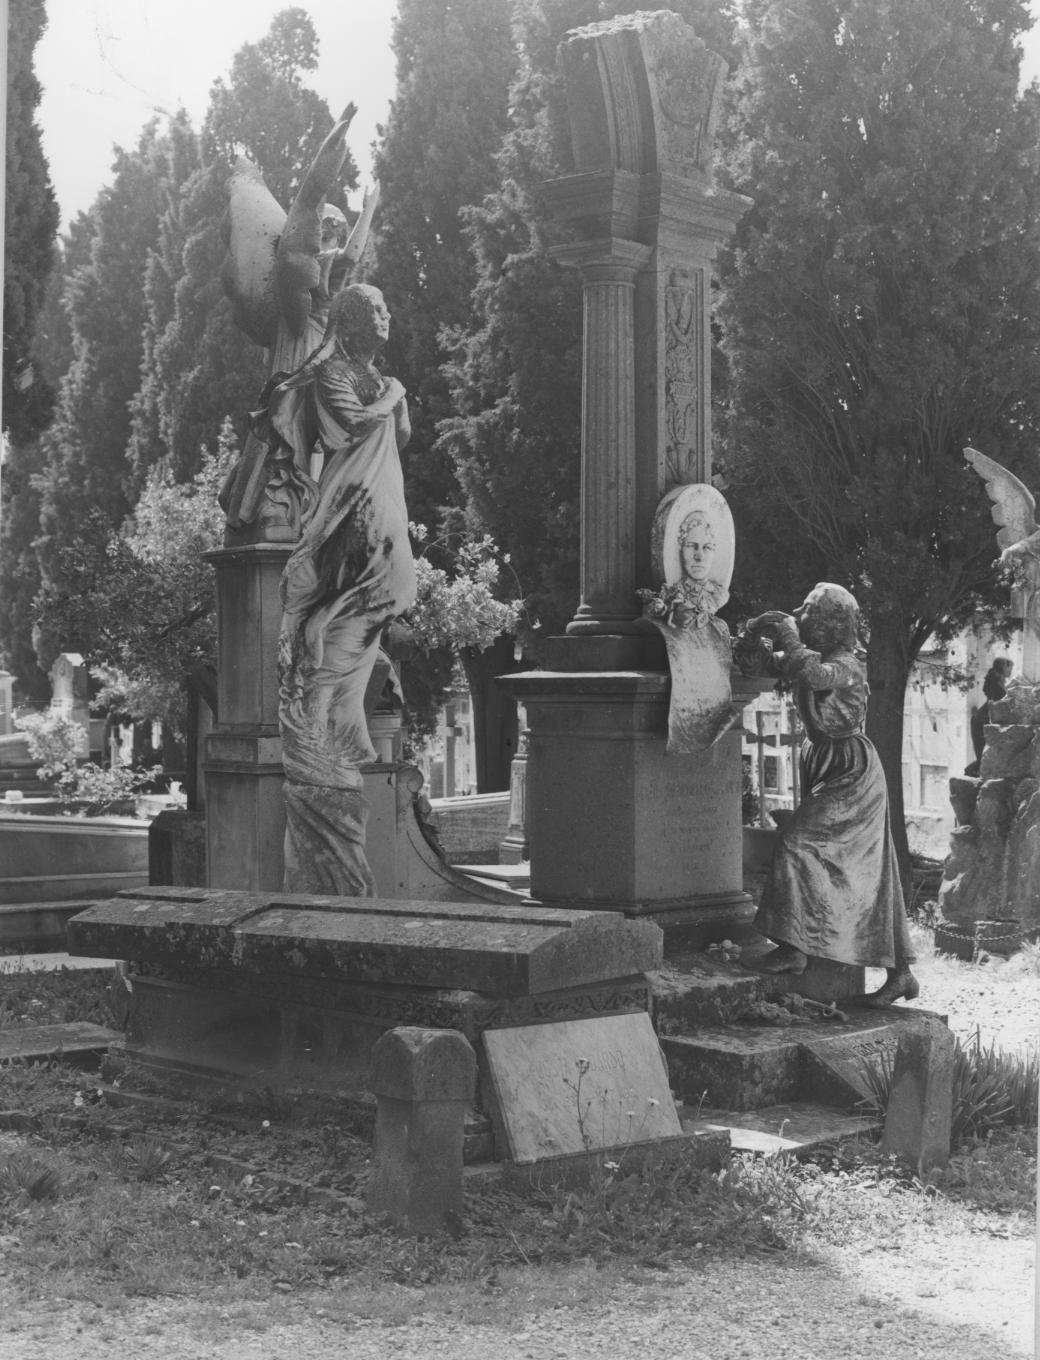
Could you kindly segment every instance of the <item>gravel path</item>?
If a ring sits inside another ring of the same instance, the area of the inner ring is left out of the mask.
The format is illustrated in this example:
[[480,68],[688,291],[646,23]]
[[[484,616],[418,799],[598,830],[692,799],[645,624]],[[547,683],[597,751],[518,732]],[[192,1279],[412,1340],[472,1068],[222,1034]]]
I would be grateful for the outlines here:
[[911,1240],[864,1257],[835,1250],[781,1259],[714,1261],[697,1271],[672,1271],[650,1280],[603,1279],[577,1270],[573,1283],[551,1282],[556,1305],[526,1309],[522,1285],[505,1306],[492,1297],[482,1304],[489,1321],[473,1321],[479,1298],[463,1308],[445,1304],[455,1316],[433,1314],[398,1326],[354,1313],[332,1291],[225,1306],[169,1301],[137,1301],[118,1313],[78,1303],[40,1305],[32,1320],[8,1317],[0,1348],[5,1360],[107,1360],[116,1353],[144,1360],[281,1360],[303,1355],[362,1360],[424,1360],[434,1355],[463,1360],[610,1360],[651,1354],[655,1360],[805,1360],[992,1360],[1031,1355],[1032,1245],[1029,1237],[1001,1241],[978,1236],[929,1238],[923,1230]]
[[[650,1354],[654,1360],[997,1360],[1033,1355],[1034,1239],[1031,1225],[988,1213],[943,1209],[923,1194],[915,1221],[879,1231],[876,1247],[864,1252],[860,1236],[843,1245],[809,1240],[801,1250],[777,1257],[706,1261],[700,1268],[641,1273],[576,1267],[569,1270],[515,1272],[490,1294],[474,1286],[422,1292],[391,1286],[366,1299],[346,1286],[259,1299],[123,1300],[115,1307],[56,1298],[25,1308],[6,1307],[0,1283],[0,1355],[5,1360],[110,1360],[113,1354],[144,1360],[284,1360],[305,1355],[347,1360],[490,1360],[613,1360]],[[949,968],[924,957],[917,969],[922,981],[921,1005],[949,1016],[953,1031],[966,1038],[978,1027],[1001,1047],[1016,1048],[1040,1043],[1040,976],[1015,961]]]

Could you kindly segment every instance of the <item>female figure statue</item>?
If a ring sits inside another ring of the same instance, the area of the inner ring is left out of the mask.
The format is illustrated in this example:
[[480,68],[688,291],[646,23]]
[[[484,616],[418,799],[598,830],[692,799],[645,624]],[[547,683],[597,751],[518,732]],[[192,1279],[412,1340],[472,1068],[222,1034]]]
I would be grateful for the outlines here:
[[862,731],[868,693],[865,672],[854,651],[859,610],[853,595],[838,585],[819,583],[792,616],[773,610],[750,620],[734,647],[737,662],[747,673],[773,673],[793,682],[795,699],[806,734],[801,754],[802,802],[782,829],[754,926],[778,945],[759,964],[763,971],[801,973],[810,956],[858,966],[886,967],[887,982],[864,1001],[876,1008],[917,996],[920,987],[911,970],[913,955],[889,819],[887,789],[877,752]]
[[316,451],[323,456],[314,505],[282,576],[283,617],[279,643],[279,711],[287,813],[285,890],[370,896],[374,886],[364,853],[364,807],[360,766],[375,759],[365,717],[365,696],[379,649],[383,626],[415,600],[415,577],[398,449],[408,441],[410,430],[405,393],[399,381],[381,376],[372,362],[389,334],[389,314],[380,291],[367,285],[350,285],[332,299],[324,342],[305,364],[273,389],[258,427],[268,443],[303,466]]

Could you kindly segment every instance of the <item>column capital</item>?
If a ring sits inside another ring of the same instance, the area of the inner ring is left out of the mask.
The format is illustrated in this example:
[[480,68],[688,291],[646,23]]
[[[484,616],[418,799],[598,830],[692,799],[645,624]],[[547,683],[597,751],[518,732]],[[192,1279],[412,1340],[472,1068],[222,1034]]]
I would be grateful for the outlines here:
[[648,262],[652,254],[652,248],[637,242],[617,237],[605,237],[552,247],[549,251],[550,257],[565,267],[580,268],[585,282],[632,283],[638,273]]

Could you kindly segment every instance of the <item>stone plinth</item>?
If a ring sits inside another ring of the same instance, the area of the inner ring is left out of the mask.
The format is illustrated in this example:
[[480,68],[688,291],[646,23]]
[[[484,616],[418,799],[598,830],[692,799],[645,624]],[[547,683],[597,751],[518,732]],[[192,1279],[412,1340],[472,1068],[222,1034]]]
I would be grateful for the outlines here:
[[221,550],[206,555],[216,571],[218,661],[218,690],[215,728],[207,740],[205,761],[208,883],[214,888],[273,889],[282,886],[285,815],[282,794],[283,775],[278,724],[277,648],[281,617],[278,583],[291,549],[290,545],[261,543]]
[[[659,672],[562,673],[530,672],[503,678],[502,683],[526,704],[530,734],[527,811],[531,850],[531,894],[539,902],[587,907],[652,919],[664,928],[669,945],[709,942],[740,934],[752,918],[753,906],[742,885],[740,734],[731,732],[709,750],[693,756],[666,755],[669,677]],[[735,695],[746,703],[761,685],[735,678]]]
[[472,1047],[460,1033],[403,1026],[387,1033],[373,1046],[370,1088],[377,1100],[374,1150],[366,1197],[369,1214],[385,1214],[395,1225],[417,1234],[442,1230],[451,1216],[460,1217],[463,1206],[463,1154],[465,1115],[475,1093],[476,1059]]

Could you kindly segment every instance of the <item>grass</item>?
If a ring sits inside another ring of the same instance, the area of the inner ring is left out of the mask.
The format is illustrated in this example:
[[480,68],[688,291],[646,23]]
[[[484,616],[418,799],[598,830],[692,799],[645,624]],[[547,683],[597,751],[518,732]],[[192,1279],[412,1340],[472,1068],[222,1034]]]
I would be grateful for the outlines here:
[[15,966],[0,964],[0,1030],[36,1025],[82,1021],[110,1027],[115,1024],[108,986],[108,974],[94,969],[78,969],[60,968],[52,970],[17,971]]
[[[963,1054],[968,1103],[977,1113],[945,1171],[922,1183],[866,1142],[804,1161],[735,1156],[714,1175],[688,1161],[670,1165],[603,1165],[586,1186],[515,1192],[499,1187],[471,1191],[454,1233],[431,1239],[406,1239],[364,1212],[371,1120],[335,1102],[294,1103],[266,1092],[226,1110],[157,1104],[115,1109],[99,1097],[96,1079],[56,1063],[12,1063],[0,1068],[0,1109],[31,1112],[31,1130],[0,1132],[0,1231],[8,1298],[25,1303],[43,1294],[103,1301],[116,1308],[133,1296],[186,1296],[262,1331],[255,1300],[318,1290],[330,1316],[377,1317],[389,1325],[446,1307],[464,1321],[587,1302],[621,1272],[658,1272],[719,1256],[811,1252],[818,1243],[869,1245],[923,1219],[940,1232],[973,1228],[1009,1234],[1029,1232],[1035,1197],[1035,1135],[1025,1127],[1036,1111],[1036,1059],[1006,1059],[977,1040]],[[0,976],[0,1023],[11,1025],[89,1018],[110,1024],[104,976],[72,972]],[[333,1203],[303,1203],[299,1188],[281,1175],[335,1192]],[[105,1077],[127,1089],[145,1089],[136,1070],[108,1068]],[[993,1101],[980,1096],[988,1081],[999,1090]]]

